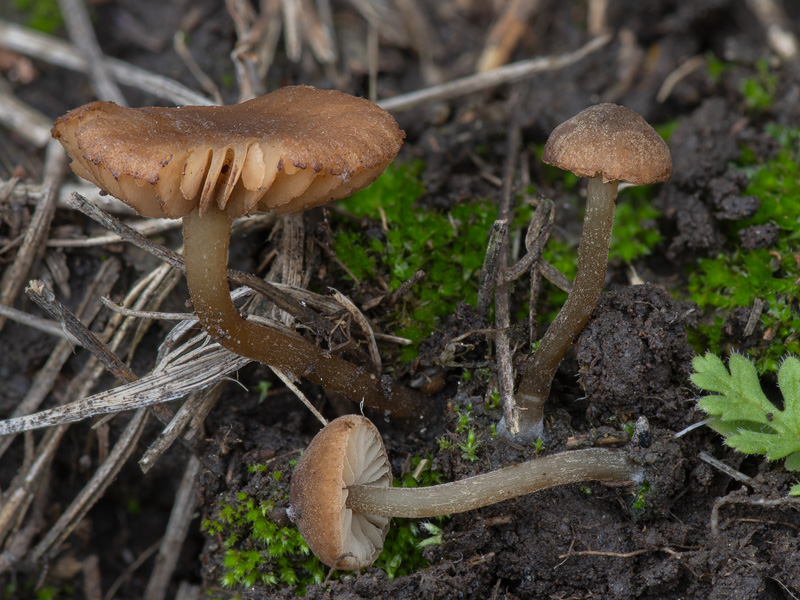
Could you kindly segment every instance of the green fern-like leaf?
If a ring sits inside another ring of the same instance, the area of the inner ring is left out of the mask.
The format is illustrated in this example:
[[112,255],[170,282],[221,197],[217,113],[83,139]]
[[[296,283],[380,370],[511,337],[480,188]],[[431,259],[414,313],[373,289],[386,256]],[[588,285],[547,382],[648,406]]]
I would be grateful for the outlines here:
[[728,445],[744,453],[764,455],[769,460],[787,459],[785,464],[787,469],[800,471],[800,359],[793,357],[786,358],[781,365],[778,374],[778,384],[784,400],[784,406],[782,410],[768,400],[761,387],[755,366],[744,356],[737,354],[730,355],[728,369],[717,355],[709,353],[693,360],[694,373],[691,377],[692,382],[705,391],[714,393],[701,397],[698,403],[701,409],[716,419],[709,425],[723,435]]

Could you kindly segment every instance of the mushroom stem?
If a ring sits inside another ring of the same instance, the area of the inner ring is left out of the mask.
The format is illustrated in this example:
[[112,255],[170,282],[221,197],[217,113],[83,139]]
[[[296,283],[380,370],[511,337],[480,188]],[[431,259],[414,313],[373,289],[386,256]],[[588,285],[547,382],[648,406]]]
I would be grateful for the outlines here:
[[201,216],[196,208],[183,218],[186,277],[194,309],[203,327],[216,342],[235,353],[283,370],[321,385],[330,391],[343,394],[353,401],[374,408],[389,411],[398,416],[408,415],[419,409],[419,400],[413,390],[399,385],[385,389],[377,376],[337,356],[331,354],[300,337],[247,321],[240,316],[231,299],[227,276],[228,248],[232,219],[212,202],[206,213]]
[[423,488],[399,488],[362,485],[350,485],[347,489],[346,506],[359,513],[395,517],[423,518],[469,511],[512,498],[554,486],[591,480],[606,481],[639,481],[643,478],[641,468],[636,465],[622,452],[599,448],[590,448],[564,452],[536,459],[458,481]]
[[591,315],[600,296],[605,279],[609,248],[613,224],[618,181],[604,182],[601,174],[589,179],[583,229],[578,250],[578,267],[571,292],[562,308],[546,332],[533,356],[525,365],[521,382],[516,395],[516,400],[519,407],[519,432],[526,437],[539,438],[542,433],[543,407],[549,395],[552,382],[559,364],[574,339],[581,331]]

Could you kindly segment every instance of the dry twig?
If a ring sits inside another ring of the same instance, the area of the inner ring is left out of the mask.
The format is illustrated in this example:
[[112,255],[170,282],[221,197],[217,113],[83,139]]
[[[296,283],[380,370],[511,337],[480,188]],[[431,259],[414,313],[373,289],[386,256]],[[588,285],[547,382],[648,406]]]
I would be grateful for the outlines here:
[[144,409],[136,411],[109,455],[95,472],[90,480],[31,553],[31,559],[37,563],[52,548],[58,548],[110,485],[134,449],[144,429],[148,413]]
[[[508,234],[501,238],[497,270],[493,273],[495,308],[495,327],[497,331],[494,338],[496,350],[498,389],[503,410],[505,426],[510,433],[515,434],[519,431],[519,409],[514,397],[514,378],[513,353],[508,329],[510,325],[510,295],[507,282],[503,277],[509,257],[509,249]],[[503,175],[503,186],[498,216],[507,223],[511,218],[511,206],[514,187],[514,174],[521,141],[521,132],[519,122],[519,111],[515,109],[514,118],[509,130],[506,149],[506,157]],[[519,96],[515,91],[514,97]]]
[[507,63],[516,47],[524,35],[529,30],[527,21],[536,14],[539,8],[540,0],[509,0],[500,16],[490,29],[483,49],[476,67],[476,72],[481,73],[490,71]]
[[756,16],[765,31],[768,44],[780,57],[786,60],[793,60],[797,58],[799,44],[796,36],[791,29],[791,22],[780,4],[774,0],[747,0],[747,5]]
[[[39,202],[24,239],[13,264],[5,270],[0,281],[0,304],[8,306],[12,305],[23,286],[34,263],[43,251],[53,216],[55,212],[57,190],[63,175],[66,164],[66,156],[59,143],[51,140],[48,144],[46,154],[44,180],[46,190]],[[5,317],[0,316],[0,332],[5,324]]]
[[335,289],[331,288],[334,299],[342,305],[358,324],[364,335],[368,343],[369,353],[373,366],[374,372],[378,374],[382,373],[382,363],[374,333],[371,325],[366,317],[349,298]]
[[39,306],[47,312],[79,340],[82,346],[90,350],[114,376],[124,381],[131,382],[138,378],[133,371],[93,333],[70,311],[59,302],[51,291],[45,287],[41,281],[31,281],[26,291],[27,295]]
[[768,499],[763,497],[737,496],[732,493],[717,499],[714,504],[711,514],[710,523],[711,532],[714,537],[719,536],[719,511],[723,506],[737,504],[762,507],[787,507],[796,510],[800,508],[800,497],[794,497],[788,496],[775,499]]
[[577,50],[557,56],[543,57],[513,63],[482,73],[379,101],[378,104],[386,110],[396,112],[410,109],[428,103],[447,100],[490,89],[497,86],[517,82],[541,72],[561,69],[572,65],[606,45],[611,39],[610,34],[594,38]]
[[[69,338],[61,340],[56,346],[45,364],[36,375],[24,398],[10,415],[12,418],[35,411],[40,405],[51,390],[64,365],[73,352],[73,344],[70,338],[77,340],[73,335],[69,334]],[[100,309],[100,305],[96,300],[99,295],[108,293],[118,277],[121,269],[119,261],[113,259],[104,262],[94,280],[88,287],[80,305],[75,314],[83,323],[90,324]],[[0,440],[0,458],[14,441],[14,436],[6,436]],[[59,333],[64,334],[63,329],[59,327]]]
[[127,105],[123,94],[111,76],[103,54],[99,46],[88,14],[82,0],[59,0],[59,5],[70,37],[83,58],[87,67],[87,73],[94,89],[96,97],[101,100],[112,101],[123,106]]
[[[24,27],[0,20],[0,46],[19,53],[59,66],[84,73],[88,71],[87,63],[78,50],[71,45],[57,38],[43,34]],[[212,101],[172,79],[142,69],[116,59],[106,58],[104,62],[111,73],[120,83],[144,90],[156,96],[170,101],[176,104],[213,105]]]
[[189,528],[194,515],[194,508],[196,503],[194,490],[195,480],[200,471],[200,461],[194,456],[190,456],[177,492],[166,530],[161,542],[155,561],[155,565],[145,590],[144,600],[163,600],[166,596],[168,587],[178,561],[181,548],[189,532]]
[[222,378],[248,364],[249,360],[233,354],[214,343],[206,343],[209,339],[204,333],[192,339],[192,346],[179,349],[169,354],[157,364],[151,372],[139,379],[89,397],[33,414],[0,421],[0,435],[83,420],[101,414],[114,413],[151,406],[180,398],[194,391],[208,387]]
[[198,421],[202,423],[219,398],[222,388],[222,382],[218,382],[211,387],[194,392],[187,398],[176,412],[174,417],[160,433],[154,442],[153,441],[138,462],[143,473],[147,473],[155,463],[174,443],[183,434],[184,440],[192,446],[197,447],[199,430],[191,425]]
[[11,88],[0,76],[0,125],[20,136],[28,142],[38,148],[44,147],[50,139],[51,121],[43,114],[15,97],[12,92]]

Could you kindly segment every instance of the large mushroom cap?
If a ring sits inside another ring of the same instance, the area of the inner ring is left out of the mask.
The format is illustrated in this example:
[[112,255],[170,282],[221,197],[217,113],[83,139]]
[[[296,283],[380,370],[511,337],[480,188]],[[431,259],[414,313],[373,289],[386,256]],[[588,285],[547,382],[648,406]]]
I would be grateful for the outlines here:
[[654,129],[637,113],[625,107],[604,102],[587,108],[554,129],[547,141],[542,158],[544,162],[572,172],[581,177],[593,177],[601,173],[604,181],[625,181],[638,185],[649,184],[667,180],[672,176],[672,159],[667,145]]
[[164,108],[124,108],[110,102],[94,102],[70,111],[55,122],[53,133],[73,159],[72,168],[76,173],[125,202],[144,216],[180,218],[199,205],[202,214],[213,201],[233,218],[257,210],[295,213],[347,196],[373,182],[398,153],[404,135],[391,115],[370,101],[332,90],[320,90],[307,86],[285,87],[259,98],[231,106]]
[[291,516],[314,554],[326,565],[340,569],[352,570],[371,565],[380,554],[389,525],[390,518],[356,513],[345,505],[347,497],[347,486],[355,484],[389,487],[391,483],[391,468],[378,430],[367,418],[355,415],[346,415],[330,422],[312,441],[295,467],[291,481]]

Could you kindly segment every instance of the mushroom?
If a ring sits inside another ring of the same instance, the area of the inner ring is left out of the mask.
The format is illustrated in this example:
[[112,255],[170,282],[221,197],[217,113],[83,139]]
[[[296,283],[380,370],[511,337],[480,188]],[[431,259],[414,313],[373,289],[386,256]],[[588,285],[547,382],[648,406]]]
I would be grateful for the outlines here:
[[313,553],[326,565],[336,568],[354,570],[371,565],[381,552],[391,516],[421,518],[465,512],[553,486],[590,480],[609,481],[642,481],[642,470],[624,452],[598,448],[574,450],[539,458],[458,481],[422,488],[391,488],[391,472],[387,454],[377,428],[369,419],[356,415],[346,415],[332,421],[316,435],[296,465],[291,480],[289,517],[294,521]]
[[216,342],[238,354],[293,373],[369,406],[402,412],[405,404],[415,405],[413,393],[405,388],[385,389],[376,375],[327,352],[302,338],[249,322],[241,317],[231,301],[227,276],[227,255],[232,219],[259,210],[284,214],[295,213],[348,195],[371,184],[398,153],[404,134],[390,115],[372,102],[336,91],[297,86],[283,88],[261,97],[233,106],[206,106],[126,108],[110,102],[95,102],[76,108],[57,120],[51,134],[60,141],[71,158],[74,172],[131,206],[144,217],[183,218],[185,270],[193,306],[203,327]]
[[544,162],[589,179],[582,236],[579,244],[577,273],[567,300],[543,337],[538,347],[523,369],[522,379],[515,398],[519,409],[517,413],[519,427],[512,432],[507,414],[499,430],[533,440],[542,436],[543,405],[547,399],[558,366],[573,340],[582,329],[593,311],[604,284],[618,183],[624,181],[637,185],[651,184],[669,179],[672,173],[672,161],[667,145],[654,129],[637,113],[619,105],[605,103],[589,107],[554,129],[546,143],[542,158]]

